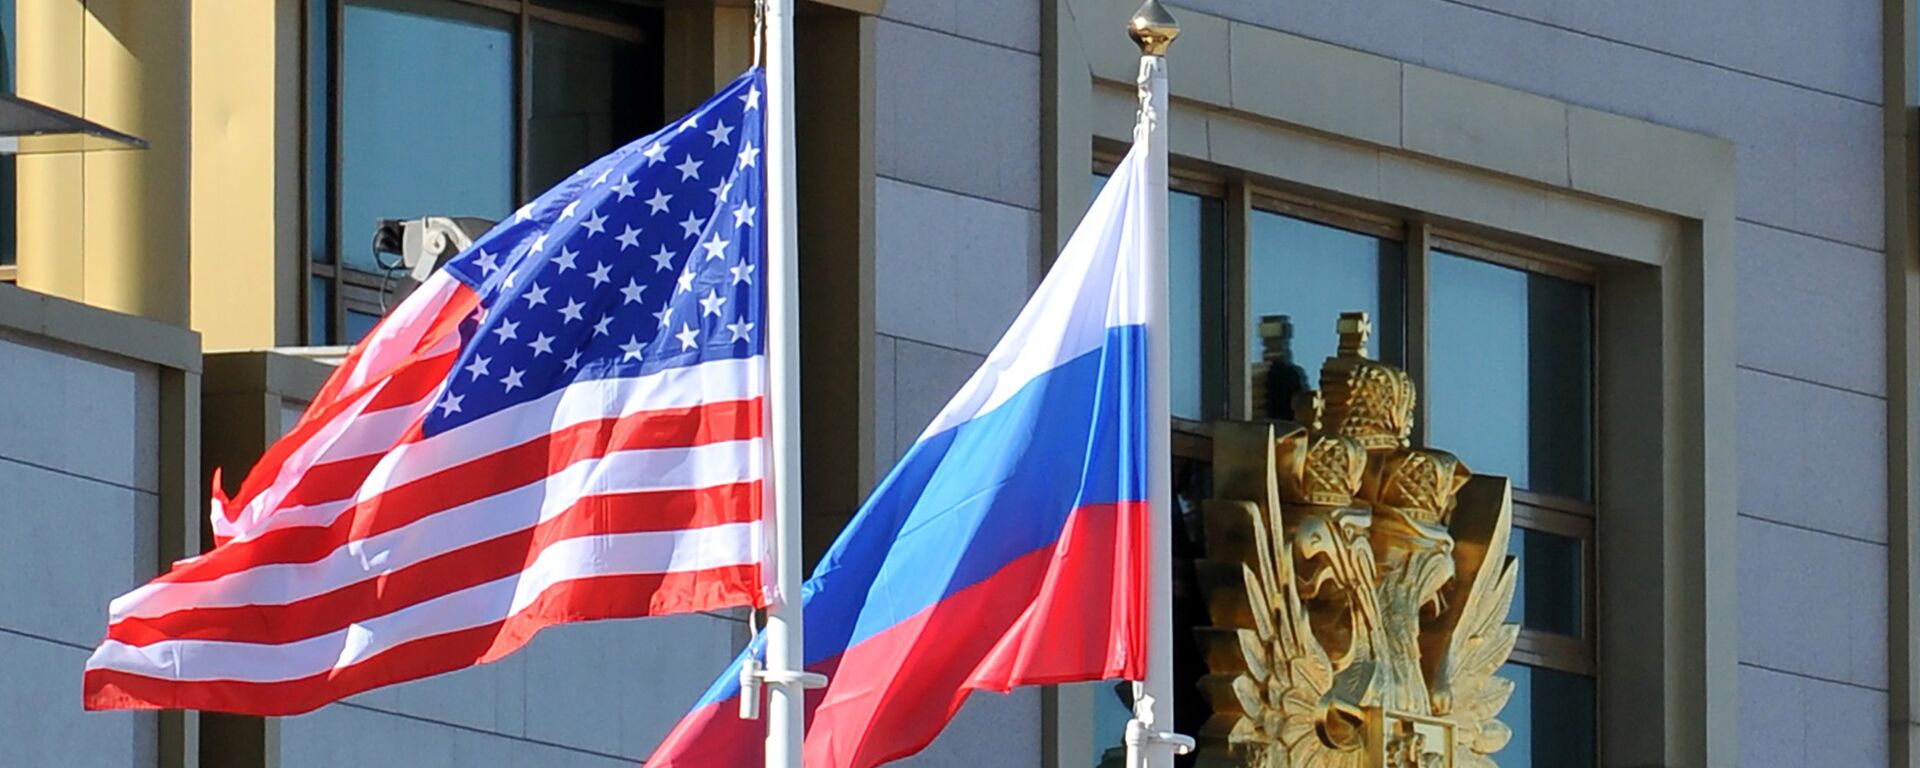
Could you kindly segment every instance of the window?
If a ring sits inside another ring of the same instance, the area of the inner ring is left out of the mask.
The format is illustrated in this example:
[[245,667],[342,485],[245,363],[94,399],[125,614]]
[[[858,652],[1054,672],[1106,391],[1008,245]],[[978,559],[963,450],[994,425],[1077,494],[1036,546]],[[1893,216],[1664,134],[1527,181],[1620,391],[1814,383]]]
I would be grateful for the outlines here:
[[[1459,454],[1477,473],[1508,476],[1514,483],[1514,536],[1509,548],[1520,568],[1510,619],[1523,627],[1511,662],[1500,672],[1517,686],[1501,717],[1515,735],[1496,761],[1506,767],[1595,765],[1597,738],[1594,566],[1595,303],[1591,272],[1574,263],[1386,214],[1349,210],[1236,180],[1230,183],[1197,177],[1175,178],[1169,208],[1175,495],[1182,517],[1175,530],[1176,583],[1204,537],[1193,504],[1210,495],[1211,440],[1206,422],[1240,409],[1227,406],[1224,382],[1240,376],[1250,386],[1271,338],[1279,361],[1245,401],[1254,417],[1291,418],[1291,392],[1316,387],[1321,362],[1336,352],[1335,320],[1342,311],[1365,310],[1374,321],[1373,356],[1406,367],[1420,385],[1419,442]],[[1096,762],[1114,746],[1128,716],[1125,699],[1102,688],[1094,701]],[[1176,704],[1178,727],[1192,733],[1208,713],[1194,690]],[[1204,607],[1176,606],[1176,639],[1192,634],[1182,626],[1207,624]],[[1226,246],[1228,221],[1244,221],[1244,251],[1235,253]],[[1176,662],[1176,684],[1204,674],[1204,664]],[[1230,296],[1246,309],[1244,318],[1229,318]],[[1245,350],[1246,360],[1227,360],[1227,349]]]
[[661,11],[652,4],[612,2],[590,4],[510,0],[308,0],[307,163],[308,344],[324,345],[356,342],[409,287],[403,272],[375,257],[370,242],[378,221],[434,215],[469,216],[497,220],[586,162],[658,126],[661,116]]
[[[13,281],[17,262],[16,239],[16,192],[15,159],[10,155],[0,157],[0,281]],[[11,94],[17,86],[16,77],[18,39],[16,29],[16,8],[18,0],[0,0],[0,90]]]

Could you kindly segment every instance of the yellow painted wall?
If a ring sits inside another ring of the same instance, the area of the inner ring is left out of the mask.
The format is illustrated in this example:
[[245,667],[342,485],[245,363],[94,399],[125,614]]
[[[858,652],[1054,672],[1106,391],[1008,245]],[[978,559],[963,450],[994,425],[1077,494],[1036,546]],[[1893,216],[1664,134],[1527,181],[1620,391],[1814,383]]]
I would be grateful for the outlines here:
[[299,0],[192,0],[192,134],[190,231],[193,303],[190,320],[209,350],[252,349],[300,342],[300,153],[301,41]]
[[189,312],[188,215],[188,0],[22,0],[18,8],[18,91],[23,97],[47,103],[147,140],[149,149],[21,158],[19,164],[19,280],[22,286],[177,325],[187,325]]

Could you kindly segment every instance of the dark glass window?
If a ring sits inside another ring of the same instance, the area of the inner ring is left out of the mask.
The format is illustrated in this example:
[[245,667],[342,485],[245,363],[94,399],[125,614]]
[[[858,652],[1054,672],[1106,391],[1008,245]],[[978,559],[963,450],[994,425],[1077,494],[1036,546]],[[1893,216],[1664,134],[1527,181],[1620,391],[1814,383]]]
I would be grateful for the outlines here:
[[1478,473],[1508,476],[1517,488],[1585,501],[1592,499],[1592,293],[1588,285],[1435,250],[1430,259],[1430,367],[1427,386],[1430,442],[1458,453]]
[[441,1],[352,0],[344,9],[340,63],[340,216],[336,234],[342,262],[350,269],[381,272],[368,246],[377,219],[448,215],[501,219],[513,209],[513,84],[512,15]]
[[1584,636],[1585,590],[1583,569],[1584,557],[1581,539],[1535,530],[1515,527],[1508,552],[1517,558],[1519,571],[1508,619],[1527,628],[1575,638]]
[[[621,38],[546,21],[532,23],[531,111],[528,127],[528,189],[535,193],[552,186],[580,167],[653,128],[660,120],[660,47],[644,45],[638,38]],[[625,94],[626,98],[609,99],[607,94]]]
[[[1223,387],[1222,283],[1224,239],[1223,203],[1220,199],[1177,189],[1170,192],[1168,204],[1169,283],[1169,331],[1171,351],[1170,413],[1174,418],[1203,422],[1222,415]],[[1102,189],[1108,177],[1095,174],[1092,186],[1094,196]]]
[[[17,260],[16,239],[16,173],[15,159],[9,155],[0,157],[0,268],[15,265]],[[17,0],[0,0],[0,92],[13,93],[16,87],[17,46],[16,15]]]
[[1515,691],[1499,717],[1513,732],[1507,747],[1494,755],[1496,764],[1505,768],[1583,768],[1595,764],[1595,694],[1593,678],[1550,669],[1519,664],[1506,664],[1499,675],[1515,682]]
[[309,304],[328,303],[309,312],[309,343],[353,343],[412,286],[391,256],[376,260],[370,244],[378,221],[436,215],[504,219],[520,204],[594,158],[658,126],[661,119],[661,10],[625,3],[476,2],[472,0],[310,0],[308,26],[308,259],[331,290],[310,287]]
[[1301,387],[1315,388],[1320,365],[1337,350],[1336,323],[1341,312],[1367,311],[1375,329],[1372,353],[1381,360],[1403,362],[1404,258],[1400,242],[1258,208],[1252,212],[1247,289],[1250,327],[1241,330],[1248,338],[1249,363],[1259,363],[1265,354],[1260,327],[1263,318],[1282,317],[1290,328],[1282,350],[1298,371],[1291,374],[1283,371],[1267,378],[1270,391],[1256,401],[1267,403],[1266,418],[1291,418],[1291,390]]

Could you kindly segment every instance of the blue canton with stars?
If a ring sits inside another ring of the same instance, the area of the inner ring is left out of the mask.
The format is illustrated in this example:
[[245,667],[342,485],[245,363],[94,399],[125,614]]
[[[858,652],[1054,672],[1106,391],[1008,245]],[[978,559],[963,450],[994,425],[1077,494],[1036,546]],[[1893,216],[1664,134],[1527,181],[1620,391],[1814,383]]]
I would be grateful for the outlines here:
[[479,310],[460,326],[463,343],[458,363],[422,425],[428,435],[439,433],[515,404],[540,398],[577,381],[635,376],[717,360],[748,358],[763,353],[763,274],[763,72],[749,71],[687,116],[588,165],[525,206],[443,267],[479,295]]

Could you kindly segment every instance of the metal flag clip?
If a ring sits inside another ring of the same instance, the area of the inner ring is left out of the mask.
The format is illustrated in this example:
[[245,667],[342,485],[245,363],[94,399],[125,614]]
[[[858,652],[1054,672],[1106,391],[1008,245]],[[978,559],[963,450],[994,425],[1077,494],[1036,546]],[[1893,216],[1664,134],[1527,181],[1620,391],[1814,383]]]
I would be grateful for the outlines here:
[[1133,719],[1128,722],[1125,735],[1125,743],[1128,747],[1136,749],[1155,744],[1164,744],[1171,745],[1175,754],[1187,754],[1196,748],[1196,740],[1192,737],[1169,731],[1160,731],[1152,730],[1151,726],[1139,719]]
[[797,683],[802,689],[824,688],[828,683],[828,679],[824,674],[801,671],[767,671],[758,659],[749,657],[743,664],[740,675],[741,694],[740,715],[743,720],[755,720],[759,718],[761,706],[761,689],[768,683],[777,685]]

